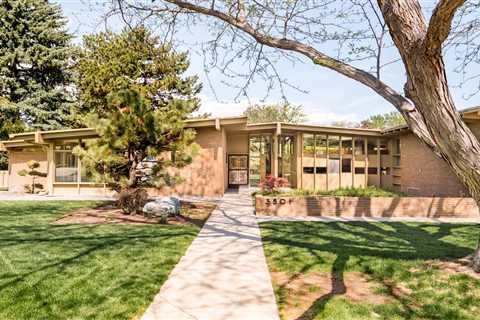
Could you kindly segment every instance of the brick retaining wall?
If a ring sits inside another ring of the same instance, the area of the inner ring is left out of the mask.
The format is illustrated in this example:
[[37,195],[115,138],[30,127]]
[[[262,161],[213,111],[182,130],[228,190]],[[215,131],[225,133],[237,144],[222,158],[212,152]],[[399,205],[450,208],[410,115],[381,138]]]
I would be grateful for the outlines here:
[[342,197],[324,196],[286,197],[278,196],[274,197],[266,196],[256,196],[255,201],[256,215],[279,216],[333,216],[356,217],[454,217],[465,218],[480,217],[479,209],[473,198],[449,197],[375,197],[371,198],[355,197]]

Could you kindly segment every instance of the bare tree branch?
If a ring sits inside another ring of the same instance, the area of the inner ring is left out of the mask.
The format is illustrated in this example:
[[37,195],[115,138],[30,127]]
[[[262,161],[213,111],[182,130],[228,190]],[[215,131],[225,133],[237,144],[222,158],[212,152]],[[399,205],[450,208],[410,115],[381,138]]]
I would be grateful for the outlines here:
[[285,39],[274,37],[261,33],[247,22],[238,20],[233,16],[224,13],[218,10],[208,8],[180,0],[165,0],[181,8],[200,13],[208,16],[215,17],[239,29],[253,37],[257,42],[270,47],[296,52],[301,54],[309,58],[316,64],[331,69],[348,77],[358,81],[372,89],[396,107],[403,113],[407,113],[414,110],[413,105],[406,99],[392,88],[379,80],[372,75],[370,73],[347,64],[339,60],[332,58],[310,46],[291,39]]
[[465,3],[465,0],[440,0],[440,1],[435,8],[431,17],[428,28],[424,44],[427,54],[431,55],[440,53],[444,42],[450,34],[453,19],[457,9]]

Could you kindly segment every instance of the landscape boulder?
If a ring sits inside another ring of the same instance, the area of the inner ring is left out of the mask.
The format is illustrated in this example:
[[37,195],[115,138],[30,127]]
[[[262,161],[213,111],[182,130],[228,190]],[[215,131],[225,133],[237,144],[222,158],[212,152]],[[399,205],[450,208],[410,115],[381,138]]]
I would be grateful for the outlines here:
[[143,206],[143,211],[146,216],[153,217],[163,217],[174,216],[180,214],[180,199],[173,197],[160,197],[150,202],[146,203],[144,207]]

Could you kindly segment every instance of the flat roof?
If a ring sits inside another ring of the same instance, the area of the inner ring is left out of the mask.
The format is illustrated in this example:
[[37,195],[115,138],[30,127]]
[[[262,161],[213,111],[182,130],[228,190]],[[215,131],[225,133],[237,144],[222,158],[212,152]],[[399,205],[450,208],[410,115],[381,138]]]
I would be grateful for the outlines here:
[[[480,120],[480,106],[473,106],[475,107],[471,107],[463,109],[458,111],[462,117],[468,119],[473,119],[469,116],[474,115],[475,116],[475,120]],[[409,128],[407,124],[403,124],[403,125],[394,126],[392,127],[386,128],[382,130],[382,134],[393,134],[395,133],[409,130]]]
[[[243,131],[268,130],[286,130],[308,132],[320,132],[351,135],[374,136],[390,135],[409,130],[408,125],[401,125],[384,129],[349,128],[333,126],[304,124],[295,124],[283,122],[248,123],[246,116],[236,116],[234,117],[187,119],[185,122],[185,127],[190,128],[215,127],[218,131],[223,126],[233,126],[244,125]],[[37,145],[42,144],[44,140],[77,138],[93,138],[99,136],[93,128],[80,128],[76,129],[67,129],[44,131],[33,131],[8,135],[10,140],[0,141],[0,150],[10,147],[25,145]],[[476,106],[459,111],[462,116],[471,119],[473,115],[480,120],[480,106]]]

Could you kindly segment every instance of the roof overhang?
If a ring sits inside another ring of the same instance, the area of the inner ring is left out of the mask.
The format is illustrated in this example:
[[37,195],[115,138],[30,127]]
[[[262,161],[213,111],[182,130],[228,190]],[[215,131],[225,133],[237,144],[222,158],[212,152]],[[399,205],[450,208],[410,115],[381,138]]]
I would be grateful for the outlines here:
[[32,140],[37,143],[41,143],[47,140],[63,139],[76,138],[74,139],[91,138],[98,137],[98,135],[93,128],[82,128],[80,129],[69,129],[46,131],[27,132],[25,133],[11,134],[9,141],[22,140]]
[[241,125],[247,125],[247,117],[243,116],[241,117],[234,117],[218,118],[196,119],[187,119],[185,122],[185,127],[190,128],[214,127],[219,131],[222,126]]

